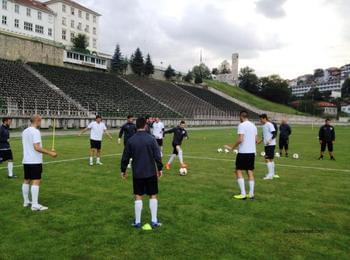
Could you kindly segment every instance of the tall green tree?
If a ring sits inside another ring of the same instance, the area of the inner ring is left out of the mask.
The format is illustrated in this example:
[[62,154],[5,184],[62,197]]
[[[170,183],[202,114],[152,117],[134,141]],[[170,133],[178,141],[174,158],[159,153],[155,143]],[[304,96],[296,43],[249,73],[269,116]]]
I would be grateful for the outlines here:
[[259,79],[255,73],[254,69],[253,69],[249,67],[245,67],[240,70],[239,78],[238,76],[239,82],[239,87],[253,94],[258,95],[260,90],[259,87]]
[[349,78],[345,80],[342,86],[341,93],[342,91],[342,97],[345,98],[350,97],[350,78]]
[[148,53],[146,60],[144,68],[144,74],[147,76],[154,74],[154,66],[151,59],[150,55]]
[[127,69],[128,69],[129,62],[127,57],[124,57],[122,61],[122,65],[121,63],[122,67],[122,73],[125,74],[127,73]]
[[194,76],[195,80],[197,77],[197,79],[201,78],[202,80],[205,79],[211,79],[211,72],[208,66],[207,66],[203,63],[199,64],[201,65],[197,65],[193,67],[192,72]]
[[111,70],[116,73],[121,74],[123,73],[123,60],[122,53],[121,53],[119,44],[117,44],[115,50],[114,54],[111,61]]
[[176,76],[175,70],[170,66],[172,65],[169,65],[165,71],[164,74],[165,78],[168,80],[172,79],[175,75]]
[[90,53],[88,49],[87,49],[89,44],[88,41],[87,36],[84,34],[82,34],[80,33],[72,39],[73,46],[73,50],[83,53]]
[[184,81],[190,83],[193,81],[193,75],[191,71],[188,71],[188,72],[183,78]]
[[273,75],[266,77],[262,77],[260,80],[260,95],[264,98],[277,103],[288,104],[291,99],[292,96],[291,91],[286,80],[282,79],[279,75]]
[[143,55],[140,49],[138,47],[135,52],[132,56],[130,62],[131,67],[134,73],[140,76],[143,75],[144,71],[144,60]]

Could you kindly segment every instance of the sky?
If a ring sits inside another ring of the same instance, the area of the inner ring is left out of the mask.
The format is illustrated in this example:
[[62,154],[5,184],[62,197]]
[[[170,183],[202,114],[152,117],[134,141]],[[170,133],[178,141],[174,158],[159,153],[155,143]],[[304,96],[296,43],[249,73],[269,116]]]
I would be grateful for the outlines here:
[[203,54],[203,61],[211,68],[217,67],[223,60],[231,61],[231,53],[240,53],[240,68],[248,66],[254,69],[259,76],[278,74],[285,78],[291,79],[304,74],[311,73],[317,68],[339,67],[350,62],[350,0],[345,0],[165,0],[75,0],[80,3],[102,14],[99,27],[99,49],[103,52],[112,54],[118,42],[124,55],[129,56],[139,46],[145,55],[150,52],[154,65],[158,66],[171,64],[175,69],[186,72],[199,62],[201,49]]

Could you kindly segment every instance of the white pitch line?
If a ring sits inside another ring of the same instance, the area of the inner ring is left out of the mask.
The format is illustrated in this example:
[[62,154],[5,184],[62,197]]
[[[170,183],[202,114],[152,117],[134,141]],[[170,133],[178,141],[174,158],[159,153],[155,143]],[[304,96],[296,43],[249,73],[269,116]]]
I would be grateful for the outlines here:
[[[346,172],[350,172],[350,170],[346,169],[323,168],[319,167],[306,166],[302,166],[283,164],[276,164],[276,166],[286,167],[295,168],[309,169],[325,171],[331,171]],[[60,160],[46,162],[42,163],[45,165],[52,164],[57,164],[67,162],[72,162],[82,160],[86,160],[90,158],[88,157],[79,157],[81,158],[76,158]],[[190,156],[188,155],[184,157],[195,159],[205,160],[220,161],[231,162],[235,162],[235,160],[233,159],[228,159],[216,158],[208,157]],[[118,153],[116,154],[110,154],[102,156],[102,158],[105,157],[109,157],[118,156],[122,155],[122,153]],[[18,165],[14,165],[14,168],[22,167],[22,163]],[[7,169],[7,167],[0,167],[0,170],[5,169]],[[256,162],[259,164],[265,165],[265,163],[261,162]]]

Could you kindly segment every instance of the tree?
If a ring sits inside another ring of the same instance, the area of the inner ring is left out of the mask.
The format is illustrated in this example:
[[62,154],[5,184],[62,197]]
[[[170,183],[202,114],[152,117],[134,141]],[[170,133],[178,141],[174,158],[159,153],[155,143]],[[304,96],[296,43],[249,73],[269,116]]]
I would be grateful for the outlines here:
[[319,90],[318,88],[311,88],[308,93],[305,94],[304,98],[305,100],[320,101],[325,101],[325,99],[323,95]]
[[111,61],[111,70],[116,73],[121,74],[123,73],[123,60],[122,53],[121,53],[119,44],[117,44],[116,47],[114,54]]
[[125,74],[127,73],[127,69],[128,69],[129,62],[127,57],[124,57],[122,61],[122,65],[121,63],[122,67],[122,73]]
[[218,69],[217,68],[213,68],[212,71],[213,76],[214,75],[218,75],[219,73]]
[[148,53],[146,60],[144,68],[144,74],[147,76],[154,74],[154,67],[150,56]]
[[203,83],[203,80],[201,76],[199,75],[195,75],[195,84],[199,84]]
[[167,80],[169,80],[173,77],[176,76],[175,70],[170,66],[172,65],[169,65],[166,70],[165,69],[164,75]]
[[84,34],[79,34],[72,39],[73,46],[73,50],[83,53],[90,53],[88,49],[87,48],[89,44],[88,43],[87,36]]
[[140,76],[144,73],[144,59],[141,51],[138,47],[135,52],[131,57],[130,64],[132,69],[134,73]]
[[211,79],[211,72],[209,68],[203,63],[199,64],[201,65],[197,65],[193,67],[192,72],[195,78],[196,80],[196,78],[207,79]]
[[193,81],[193,75],[191,71],[188,71],[188,72],[183,78],[184,81],[190,83]]
[[324,77],[324,70],[322,69],[316,69],[314,72],[314,78],[319,78]]
[[291,99],[292,94],[287,81],[281,78],[280,76],[276,75],[272,75],[267,77],[262,77],[260,80],[260,96],[264,98],[277,103],[288,104]]
[[350,78],[347,78],[344,82],[342,86],[341,93],[342,91],[342,97],[345,98],[350,97]]
[[259,80],[253,69],[248,67],[247,67],[240,69],[240,73],[238,78],[240,83],[239,82],[239,87],[247,91],[256,95],[258,94],[260,90],[259,87]]

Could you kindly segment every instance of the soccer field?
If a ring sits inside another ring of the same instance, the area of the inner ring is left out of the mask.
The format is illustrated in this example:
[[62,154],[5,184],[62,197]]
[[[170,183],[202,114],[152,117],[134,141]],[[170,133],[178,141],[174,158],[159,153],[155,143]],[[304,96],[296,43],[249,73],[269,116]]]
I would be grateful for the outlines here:
[[[147,259],[350,259],[350,198],[349,194],[350,178],[350,127],[336,127],[335,162],[329,160],[327,155],[325,161],[318,161],[319,147],[317,136],[318,129],[310,126],[293,128],[290,153],[298,152],[300,159],[276,158],[277,172],[282,178],[271,181],[262,181],[266,171],[262,156],[257,157],[255,174],[256,178],[255,201],[235,201],[231,196],[239,191],[233,175],[234,154],[220,154],[215,151],[224,144],[233,143],[236,137],[235,130],[189,130],[190,139],[183,144],[185,160],[189,166],[189,174],[185,177],[179,176],[177,163],[171,171],[165,171],[159,185],[159,218],[163,225],[160,229],[149,231],[135,230],[130,225],[133,220],[133,200],[131,178],[124,182],[120,177],[120,155],[123,146],[116,144],[116,134],[113,141],[105,139],[103,145],[103,166],[89,167],[88,162],[89,136],[59,136],[56,140],[57,159],[45,158],[43,184],[40,191],[40,202],[50,208],[44,212],[33,212],[22,207],[21,183],[22,179],[20,138],[11,139],[15,158],[15,172],[20,178],[16,180],[7,180],[5,164],[0,164],[0,201],[0,259],[60,259],[65,258],[88,259],[114,258]],[[142,216],[143,224],[151,220],[146,199]],[[171,136],[166,136],[165,147],[167,154],[171,152]],[[50,147],[51,138],[45,136],[43,140],[44,146]],[[259,153],[264,149],[258,146]]]

